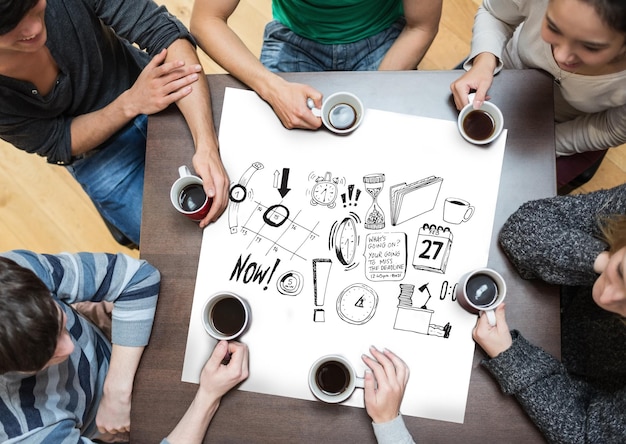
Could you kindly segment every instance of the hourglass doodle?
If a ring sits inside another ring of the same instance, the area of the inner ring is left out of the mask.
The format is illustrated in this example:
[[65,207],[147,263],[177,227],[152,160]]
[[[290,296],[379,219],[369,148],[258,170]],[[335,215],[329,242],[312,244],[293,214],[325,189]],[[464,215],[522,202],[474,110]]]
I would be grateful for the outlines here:
[[366,192],[371,196],[373,200],[372,204],[366,212],[364,226],[367,229],[381,229],[385,227],[385,216],[383,211],[377,202],[377,198],[383,188],[385,179],[385,175],[380,173],[376,173],[363,176],[363,180]]

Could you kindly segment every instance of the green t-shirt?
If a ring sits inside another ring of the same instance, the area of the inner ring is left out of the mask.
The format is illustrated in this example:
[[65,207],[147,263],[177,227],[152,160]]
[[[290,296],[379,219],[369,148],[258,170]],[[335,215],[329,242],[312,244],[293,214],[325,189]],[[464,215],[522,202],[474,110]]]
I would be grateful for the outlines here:
[[325,44],[334,44],[351,43],[376,34],[387,28],[403,14],[402,0],[272,0],[272,10],[274,19],[291,29],[294,33],[311,40]]

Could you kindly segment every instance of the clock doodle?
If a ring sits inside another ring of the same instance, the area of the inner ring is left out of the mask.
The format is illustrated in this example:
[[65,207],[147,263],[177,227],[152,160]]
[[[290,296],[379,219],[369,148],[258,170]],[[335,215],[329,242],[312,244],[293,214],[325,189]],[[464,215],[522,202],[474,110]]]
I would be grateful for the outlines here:
[[357,283],[349,286],[342,291],[337,300],[337,311],[340,318],[345,321],[352,324],[365,324],[374,316],[378,301],[378,296],[375,290],[364,284]]
[[316,182],[311,191],[311,206],[319,205],[326,206],[333,209],[336,205],[336,200],[338,193],[337,180],[332,178],[331,172],[326,172],[324,177],[317,177]]

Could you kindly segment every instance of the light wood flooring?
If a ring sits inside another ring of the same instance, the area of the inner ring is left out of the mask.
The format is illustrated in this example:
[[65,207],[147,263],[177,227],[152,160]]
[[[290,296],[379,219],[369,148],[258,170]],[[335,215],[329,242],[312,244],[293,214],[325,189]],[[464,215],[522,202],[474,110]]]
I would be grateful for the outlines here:
[[[0,140],[0,251],[19,248],[52,253],[63,251],[87,251],[124,252],[138,258],[139,252],[122,247],[114,241],[91,202],[64,168],[47,164],[43,158],[25,153]],[[438,36],[419,68],[426,70],[442,70],[454,68],[468,52],[474,14],[479,4],[479,0],[444,0],[444,7]],[[271,19],[271,0],[241,0],[239,7],[230,20],[231,25],[242,39],[256,55],[260,53],[263,26]],[[626,181],[626,145],[610,151],[593,180],[574,192],[585,192],[613,186]],[[193,0],[157,0],[188,25]],[[225,72],[201,52],[200,57],[207,73]]]

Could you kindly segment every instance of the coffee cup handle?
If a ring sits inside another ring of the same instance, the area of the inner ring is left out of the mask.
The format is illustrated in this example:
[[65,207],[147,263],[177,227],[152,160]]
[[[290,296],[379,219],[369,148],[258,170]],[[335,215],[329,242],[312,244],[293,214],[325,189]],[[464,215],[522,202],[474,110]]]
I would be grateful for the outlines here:
[[487,317],[488,322],[490,326],[495,326],[497,325],[495,313],[495,310],[486,310],[485,313]]
[[470,220],[474,213],[475,209],[475,207],[473,206],[469,206],[464,216],[463,221],[466,222]]
[[312,98],[308,98],[307,101],[307,106],[312,112],[316,117],[320,117],[320,119],[322,114],[320,108],[316,108],[314,104],[314,102]]
[[359,388],[363,389],[365,386],[365,378],[363,377],[355,376],[355,388]]
[[187,166],[183,165],[184,166],[180,166],[178,170],[179,174],[179,177],[189,176],[191,175],[190,171]]

